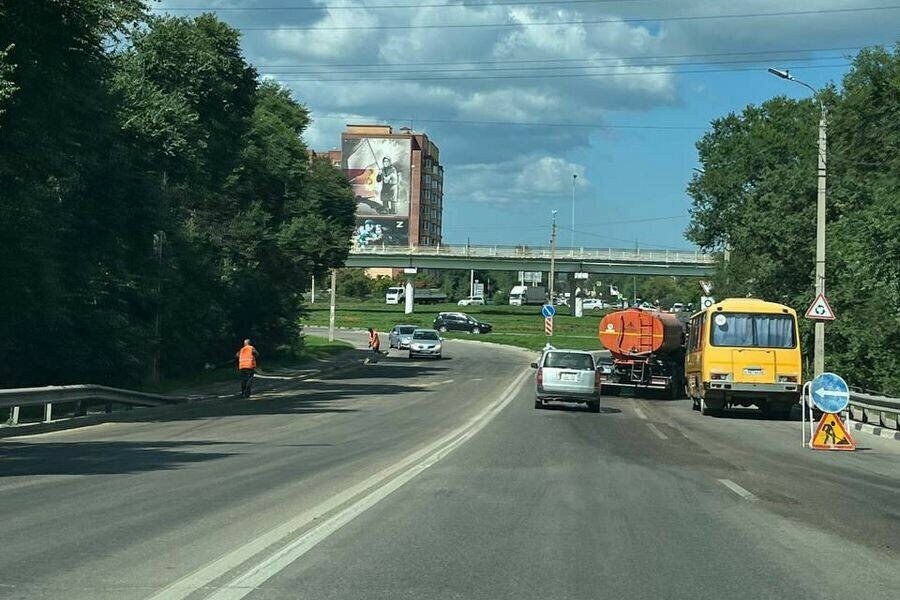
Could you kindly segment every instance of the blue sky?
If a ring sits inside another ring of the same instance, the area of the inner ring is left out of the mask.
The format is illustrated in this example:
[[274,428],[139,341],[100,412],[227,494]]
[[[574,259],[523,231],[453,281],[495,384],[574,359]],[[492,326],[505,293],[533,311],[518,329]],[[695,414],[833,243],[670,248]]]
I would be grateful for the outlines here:
[[888,0],[680,0],[573,0],[569,2],[510,0],[180,0],[153,4],[182,16],[208,9],[244,32],[245,57],[265,76],[284,82],[311,111],[314,121],[305,138],[317,151],[340,147],[339,134],[346,122],[378,122],[424,130],[439,146],[445,171],[444,242],[458,243],[547,245],[552,210],[558,210],[559,244],[569,246],[572,237],[572,174],[577,173],[574,245],[600,247],[691,248],[683,236],[691,202],[684,189],[697,165],[694,144],[713,119],[780,94],[799,98],[809,95],[806,89],[768,75],[766,66],[785,67],[815,87],[839,82],[856,47],[896,42],[900,28],[900,11]]

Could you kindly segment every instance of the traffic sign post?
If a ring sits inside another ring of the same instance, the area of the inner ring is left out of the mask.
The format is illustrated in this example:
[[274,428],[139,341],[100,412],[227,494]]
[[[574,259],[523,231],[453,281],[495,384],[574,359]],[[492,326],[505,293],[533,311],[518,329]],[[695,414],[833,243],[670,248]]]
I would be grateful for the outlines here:
[[805,313],[805,317],[814,320],[835,320],[835,315],[823,292],[816,297],[816,298]]
[[544,326],[546,336],[553,336],[553,317],[551,316],[549,317],[545,317],[545,321]]
[[[803,445],[814,449],[837,450],[856,450],[855,442],[849,432],[849,417],[846,425],[842,420],[839,414],[848,408],[850,398],[849,389],[845,381],[837,374],[825,372],[803,386],[803,400],[802,413]],[[818,408],[823,414],[814,432],[813,428],[814,418],[813,407]],[[809,437],[807,443],[806,430],[807,415],[809,420]]]

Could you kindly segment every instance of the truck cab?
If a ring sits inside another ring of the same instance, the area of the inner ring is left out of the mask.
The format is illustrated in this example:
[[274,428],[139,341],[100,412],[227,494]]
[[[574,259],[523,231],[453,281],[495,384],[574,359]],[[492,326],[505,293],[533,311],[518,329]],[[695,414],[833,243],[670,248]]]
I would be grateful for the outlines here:
[[398,304],[404,301],[405,296],[405,292],[404,287],[392,287],[388,288],[385,298],[386,298],[386,304]]

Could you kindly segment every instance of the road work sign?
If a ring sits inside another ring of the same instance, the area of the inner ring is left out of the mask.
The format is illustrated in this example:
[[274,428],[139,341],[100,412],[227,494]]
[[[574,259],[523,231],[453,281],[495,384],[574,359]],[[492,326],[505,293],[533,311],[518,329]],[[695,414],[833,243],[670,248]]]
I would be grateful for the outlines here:
[[556,310],[553,306],[548,304],[549,305],[543,305],[541,311],[542,315],[546,318],[552,318],[556,314]]
[[806,318],[817,320],[835,320],[835,315],[828,302],[824,294],[819,294],[817,297],[805,313]]
[[545,335],[549,336],[553,336],[553,317],[551,316],[545,318]]
[[833,373],[822,373],[811,382],[810,387],[810,396],[813,403],[822,411],[826,413],[838,413],[846,409],[849,404],[849,389],[845,381],[839,376]]
[[855,450],[856,446],[855,442],[849,433],[838,415],[825,413],[819,423],[816,431],[812,438],[811,447],[815,449],[826,450]]

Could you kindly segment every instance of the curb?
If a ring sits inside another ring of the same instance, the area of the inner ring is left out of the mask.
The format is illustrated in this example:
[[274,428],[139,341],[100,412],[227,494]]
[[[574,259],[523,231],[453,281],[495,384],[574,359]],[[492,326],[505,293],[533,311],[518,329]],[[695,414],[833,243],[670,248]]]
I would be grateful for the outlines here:
[[[235,398],[237,394],[228,397],[212,396],[193,396],[187,402],[166,406],[118,410],[111,413],[105,413],[76,417],[69,417],[47,423],[30,423],[14,426],[0,426],[0,439],[35,435],[68,430],[108,423],[121,422],[142,422],[162,416],[173,416],[182,413],[188,413],[195,408],[215,406],[221,404],[246,401],[246,399]],[[297,382],[360,366],[354,361],[326,366],[298,376],[291,381]]]
[[851,425],[851,430],[860,431],[883,438],[889,439],[900,440],[900,431],[896,431],[865,423],[854,422]]

